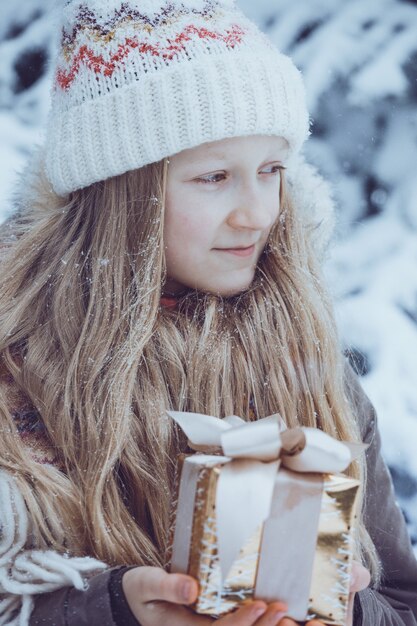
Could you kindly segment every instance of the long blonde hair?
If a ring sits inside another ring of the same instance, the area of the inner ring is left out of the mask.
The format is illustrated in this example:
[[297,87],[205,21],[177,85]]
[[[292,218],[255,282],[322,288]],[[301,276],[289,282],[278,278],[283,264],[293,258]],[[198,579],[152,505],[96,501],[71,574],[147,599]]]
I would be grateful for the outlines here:
[[[209,294],[187,292],[175,311],[159,306],[165,275],[163,236],[167,164],[164,160],[80,190],[63,199],[54,195],[40,177],[38,198],[2,228],[3,237],[11,229],[15,238],[4,254],[0,292],[0,352],[6,368],[37,409],[66,471],[34,463],[19,439],[6,398],[0,395],[0,409],[4,437],[0,439],[1,463],[15,475],[31,513],[34,540],[40,547],[69,548],[73,554],[89,554],[112,564],[163,564],[175,456],[186,442],[164,415],[167,408],[219,415],[238,414],[249,420],[251,400],[259,418],[279,411],[289,426],[300,424],[319,427],[339,439],[360,440],[357,423],[344,389],[344,363],[330,301],[325,289],[307,225],[300,217],[283,182],[281,189],[281,210],[249,290],[226,299]],[[377,556],[361,520],[359,544],[376,576]],[[352,464],[349,473],[364,480],[364,460]]]

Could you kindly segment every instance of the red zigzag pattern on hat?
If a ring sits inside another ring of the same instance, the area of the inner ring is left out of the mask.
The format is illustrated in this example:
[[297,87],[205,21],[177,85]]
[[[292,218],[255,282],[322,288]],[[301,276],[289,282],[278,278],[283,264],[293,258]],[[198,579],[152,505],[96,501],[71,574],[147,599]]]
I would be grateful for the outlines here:
[[134,49],[138,49],[141,54],[149,53],[153,56],[159,56],[170,61],[180,51],[185,49],[184,42],[192,39],[191,35],[196,35],[201,39],[210,39],[223,41],[227,47],[234,48],[236,44],[240,43],[245,33],[241,26],[234,24],[224,34],[210,31],[205,28],[198,28],[193,25],[188,26],[172,40],[171,44],[163,48],[134,38],[127,38],[124,44],[119,45],[117,52],[110,56],[109,60],[105,60],[102,55],[97,55],[86,45],[81,46],[74,58],[69,70],[58,69],[56,76],[56,83],[64,90],[68,90],[75,79],[82,65],[86,66],[95,73],[110,77],[125,59]]

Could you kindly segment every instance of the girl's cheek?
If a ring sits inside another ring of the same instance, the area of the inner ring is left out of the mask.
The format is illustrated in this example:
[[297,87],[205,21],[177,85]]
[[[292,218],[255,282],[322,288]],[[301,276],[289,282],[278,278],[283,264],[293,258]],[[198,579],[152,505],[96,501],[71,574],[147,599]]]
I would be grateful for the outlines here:
[[178,216],[177,226],[176,229],[181,239],[185,239],[191,237],[195,240],[197,239],[201,241],[207,239],[214,226],[213,222],[214,222],[213,218],[200,211],[196,210],[194,214],[183,214]]
[[167,263],[177,269],[185,264],[189,267],[198,262],[205,250],[210,247],[210,241],[205,224],[198,219],[185,215],[177,215],[175,223],[171,223],[165,233],[165,242],[167,258]]

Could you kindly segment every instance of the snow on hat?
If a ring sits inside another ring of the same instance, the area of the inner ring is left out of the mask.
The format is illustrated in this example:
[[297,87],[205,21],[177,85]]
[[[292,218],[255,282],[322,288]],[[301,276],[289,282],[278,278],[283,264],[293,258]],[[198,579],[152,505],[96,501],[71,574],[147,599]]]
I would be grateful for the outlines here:
[[132,170],[202,143],[230,137],[258,134],[283,136],[288,142],[290,154],[296,154],[309,133],[309,121],[302,78],[290,58],[281,53],[263,32],[237,8],[234,0],[70,0],[62,10],[62,36],[57,62],[46,139],[46,173],[56,193],[63,195],[101,180]]

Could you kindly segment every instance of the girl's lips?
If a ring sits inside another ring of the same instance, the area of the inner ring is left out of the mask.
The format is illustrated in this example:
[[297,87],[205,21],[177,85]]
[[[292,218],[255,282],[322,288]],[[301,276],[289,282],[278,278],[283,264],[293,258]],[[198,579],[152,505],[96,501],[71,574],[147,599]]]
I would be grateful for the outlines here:
[[219,251],[224,252],[235,255],[241,257],[248,257],[252,255],[254,253],[255,249],[255,245],[253,245],[246,248],[238,248],[220,249],[216,249]]

